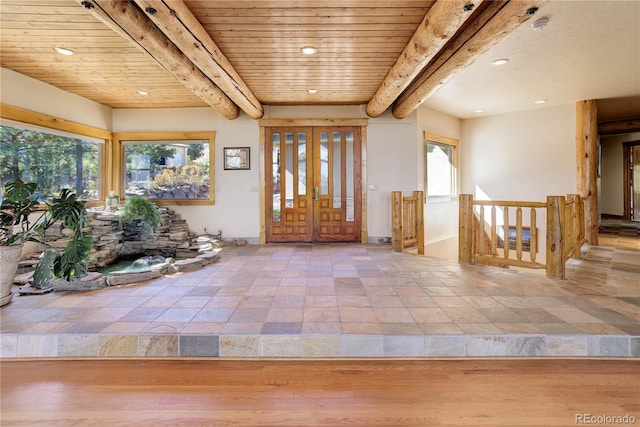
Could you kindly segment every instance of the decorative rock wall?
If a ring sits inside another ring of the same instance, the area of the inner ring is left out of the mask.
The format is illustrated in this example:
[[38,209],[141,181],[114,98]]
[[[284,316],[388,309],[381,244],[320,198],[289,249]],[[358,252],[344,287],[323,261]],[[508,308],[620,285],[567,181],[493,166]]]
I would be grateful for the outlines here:
[[202,249],[201,245],[191,245],[190,235],[187,223],[174,211],[164,207],[159,207],[160,217],[160,222],[155,232],[148,229],[143,219],[136,219],[130,224],[120,224],[118,213],[98,208],[92,208],[88,210],[91,232],[94,240],[94,244],[89,265],[90,270],[100,269],[112,263],[120,256],[142,254],[150,256],[158,256],[178,258],[194,258]]

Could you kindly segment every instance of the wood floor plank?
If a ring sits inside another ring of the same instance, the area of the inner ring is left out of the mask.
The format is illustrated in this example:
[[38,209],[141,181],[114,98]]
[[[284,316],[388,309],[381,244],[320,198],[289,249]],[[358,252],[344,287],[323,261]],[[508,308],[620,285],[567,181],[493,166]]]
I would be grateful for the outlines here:
[[640,424],[640,361],[636,360],[402,360],[269,361],[182,360],[3,360],[0,365],[1,381],[1,426],[470,426],[575,426],[577,415],[635,417],[635,423]]

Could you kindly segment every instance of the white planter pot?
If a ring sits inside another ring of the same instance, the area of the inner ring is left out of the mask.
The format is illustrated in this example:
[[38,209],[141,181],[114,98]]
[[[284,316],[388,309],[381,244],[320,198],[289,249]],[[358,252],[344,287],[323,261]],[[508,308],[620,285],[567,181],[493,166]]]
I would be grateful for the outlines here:
[[12,295],[11,291],[15,274],[18,266],[18,262],[21,257],[22,249],[23,245],[11,245],[9,246],[0,246],[0,306],[6,305],[11,301]]

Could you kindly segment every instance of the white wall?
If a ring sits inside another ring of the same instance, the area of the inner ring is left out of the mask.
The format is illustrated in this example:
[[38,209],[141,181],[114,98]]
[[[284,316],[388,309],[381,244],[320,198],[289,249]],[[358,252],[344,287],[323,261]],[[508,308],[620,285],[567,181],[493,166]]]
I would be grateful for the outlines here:
[[110,108],[87,99],[67,92],[50,85],[5,68],[0,68],[0,101],[5,104],[87,125],[106,130],[111,130],[112,122],[112,113]]
[[624,184],[623,157],[623,143],[630,141],[640,141],[640,133],[629,133],[631,134],[618,135],[606,137],[601,137],[600,141],[601,145],[601,169],[600,192],[599,196],[600,204],[600,213],[605,214],[623,216],[624,212],[624,199],[623,188]]
[[461,167],[462,183],[461,192],[478,195],[477,188],[487,194],[490,199],[497,200],[545,201],[547,195],[562,195],[576,192],[575,137],[575,105],[563,106],[467,120],[462,121],[462,132]]

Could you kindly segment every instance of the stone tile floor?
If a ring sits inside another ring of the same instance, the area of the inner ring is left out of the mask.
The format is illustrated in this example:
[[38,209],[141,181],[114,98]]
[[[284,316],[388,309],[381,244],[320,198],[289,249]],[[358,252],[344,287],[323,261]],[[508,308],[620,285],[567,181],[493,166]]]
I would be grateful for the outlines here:
[[392,252],[389,245],[331,244],[279,244],[224,247],[219,261],[195,272],[177,274],[148,282],[84,292],[58,292],[40,296],[14,296],[12,303],[0,309],[0,357],[148,356],[257,357],[409,357],[558,356],[640,357],[640,239],[602,234],[601,246],[589,248],[582,260],[570,260],[567,266],[569,280],[553,280],[536,273],[460,264],[450,260]]

